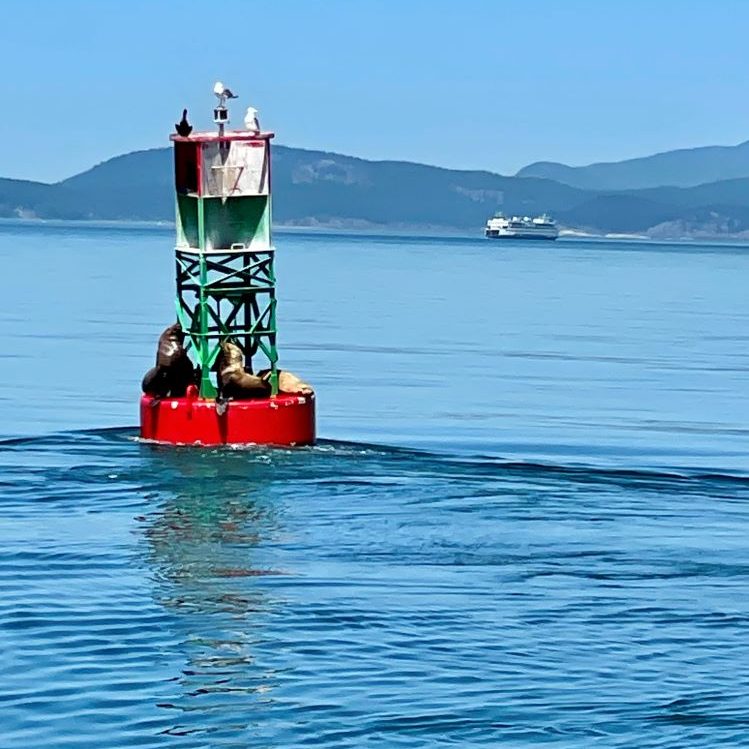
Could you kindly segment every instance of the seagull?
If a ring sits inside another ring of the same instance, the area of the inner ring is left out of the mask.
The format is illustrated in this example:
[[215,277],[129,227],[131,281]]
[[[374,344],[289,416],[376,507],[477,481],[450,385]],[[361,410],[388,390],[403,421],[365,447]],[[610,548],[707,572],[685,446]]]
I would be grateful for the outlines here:
[[183,109],[183,112],[181,121],[175,125],[175,127],[177,134],[183,137],[189,136],[193,129],[193,128],[189,123],[187,119],[187,109]]
[[229,88],[225,87],[221,81],[217,81],[214,86],[214,94],[218,97],[219,101],[219,106],[225,106],[225,100],[228,99],[239,98]]
[[260,130],[259,122],[257,117],[258,111],[254,107],[250,106],[247,109],[244,119],[245,128],[249,131],[258,133]]

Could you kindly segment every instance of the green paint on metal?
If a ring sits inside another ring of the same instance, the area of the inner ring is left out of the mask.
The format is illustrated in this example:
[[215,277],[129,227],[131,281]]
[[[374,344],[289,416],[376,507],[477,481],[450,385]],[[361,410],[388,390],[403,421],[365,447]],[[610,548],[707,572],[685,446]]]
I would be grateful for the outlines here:
[[223,340],[232,339],[244,349],[246,366],[252,371],[270,369],[269,381],[274,395],[278,395],[278,368],[274,252],[271,246],[271,214],[270,195],[249,195],[221,197],[203,197],[193,193],[176,195],[176,246],[177,316],[188,336],[188,348],[193,351],[200,373],[200,396],[213,399],[218,395],[212,372]]
[[209,249],[228,249],[234,244],[241,244],[248,247],[253,244],[269,246],[264,217],[267,197],[240,197],[224,199],[218,198],[207,198],[203,200],[205,216],[205,239]]
[[[211,379],[210,364],[210,349],[209,342],[205,336],[201,335],[199,357],[201,365],[200,395],[205,398],[215,398],[217,391]],[[199,309],[199,332],[203,334],[208,328],[208,304],[207,287],[208,273],[205,253],[200,253]],[[198,210],[199,224],[199,235],[205,236],[202,205],[202,200]]]
[[198,202],[195,198],[185,195],[177,194],[176,217],[177,241],[178,247],[199,247],[198,230]]

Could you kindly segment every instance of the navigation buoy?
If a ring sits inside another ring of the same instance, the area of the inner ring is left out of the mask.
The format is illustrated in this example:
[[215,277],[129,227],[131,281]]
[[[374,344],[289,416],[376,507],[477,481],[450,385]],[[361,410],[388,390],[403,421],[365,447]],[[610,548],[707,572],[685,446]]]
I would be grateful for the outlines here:
[[[173,135],[176,197],[176,323],[161,335],[156,365],[146,376],[140,404],[141,438],[164,443],[202,445],[241,444],[283,445],[309,445],[315,442],[315,395],[299,378],[278,368],[274,250],[271,233],[271,132],[225,130],[228,119],[225,98],[237,98],[222,86],[222,96],[213,116],[219,132],[195,132]],[[246,400],[222,393],[222,344],[242,349],[245,371],[261,384],[260,398],[256,388]],[[184,369],[188,357],[196,375],[185,387]],[[180,377],[170,377],[174,361],[180,362]],[[278,385],[294,390],[300,382],[298,392],[284,392]]]

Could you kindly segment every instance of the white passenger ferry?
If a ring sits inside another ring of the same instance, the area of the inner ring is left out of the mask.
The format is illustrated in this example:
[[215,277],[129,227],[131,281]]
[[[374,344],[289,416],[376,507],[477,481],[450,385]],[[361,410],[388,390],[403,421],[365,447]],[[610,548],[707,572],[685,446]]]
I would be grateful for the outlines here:
[[499,214],[488,220],[485,229],[485,235],[490,238],[507,239],[536,239],[555,240],[559,235],[559,231],[554,220],[545,214],[534,218],[513,216],[511,219]]

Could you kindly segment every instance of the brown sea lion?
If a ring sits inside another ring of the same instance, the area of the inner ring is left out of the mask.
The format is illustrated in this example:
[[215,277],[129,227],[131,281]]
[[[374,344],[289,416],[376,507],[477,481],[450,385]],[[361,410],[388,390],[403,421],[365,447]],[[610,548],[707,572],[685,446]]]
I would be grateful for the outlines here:
[[[237,345],[227,341],[222,344],[222,357],[219,367],[219,385],[223,396],[229,398],[258,398],[269,397],[271,393],[270,379],[271,370],[267,369],[255,374],[248,373],[244,367],[244,356],[242,351]],[[291,372],[284,370],[278,370],[279,386],[279,392],[287,394],[312,395],[313,388]]]
[[221,344],[221,358],[218,364],[218,377],[219,391],[224,398],[242,399],[259,398],[264,398],[269,396],[271,392],[270,384],[259,376],[247,372],[244,367],[244,356],[241,349],[231,342],[226,341]]
[[142,387],[144,393],[159,397],[183,397],[188,386],[196,383],[195,370],[184,348],[184,341],[185,335],[179,322],[163,330],[159,340],[156,361],[156,366],[149,370],[144,377]]
[[[280,393],[300,395],[312,395],[314,391],[310,385],[294,374],[286,370],[278,370],[278,385]],[[264,379],[270,379],[271,370],[262,370],[258,375]]]

